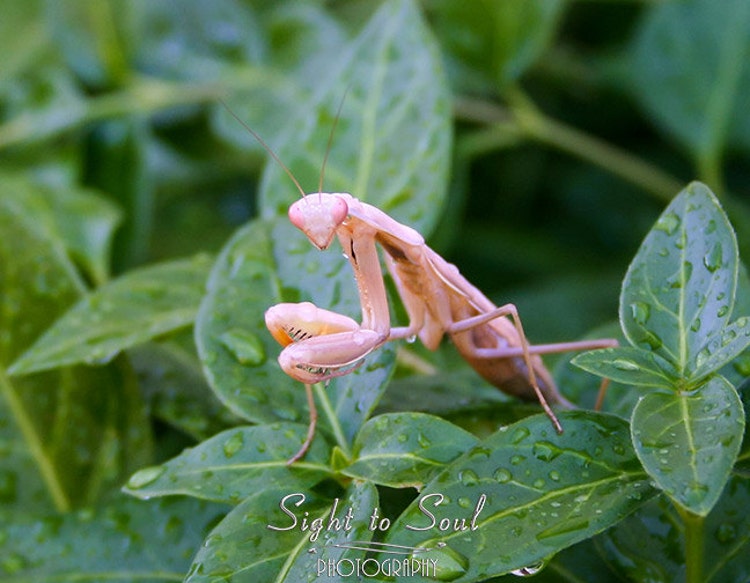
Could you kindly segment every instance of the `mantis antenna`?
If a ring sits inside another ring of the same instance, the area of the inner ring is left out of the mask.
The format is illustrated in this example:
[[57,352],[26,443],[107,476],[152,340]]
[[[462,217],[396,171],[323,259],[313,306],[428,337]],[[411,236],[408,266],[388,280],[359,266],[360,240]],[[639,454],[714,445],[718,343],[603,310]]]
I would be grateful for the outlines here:
[[350,87],[347,87],[338,106],[328,139],[326,146],[325,154],[322,162],[318,188],[318,193],[322,193],[326,165],[328,160],[336,127],[338,123],[345,99]]
[[[233,118],[235,118],[261,145],[273,158],[291,179],[303,198],[306,196],[305,192],[291,171],[281,160],[259,135],[234,112],[223,99],[218,99],[224,106]],[[322,174],[321,176],[321,185],[322,183]]]

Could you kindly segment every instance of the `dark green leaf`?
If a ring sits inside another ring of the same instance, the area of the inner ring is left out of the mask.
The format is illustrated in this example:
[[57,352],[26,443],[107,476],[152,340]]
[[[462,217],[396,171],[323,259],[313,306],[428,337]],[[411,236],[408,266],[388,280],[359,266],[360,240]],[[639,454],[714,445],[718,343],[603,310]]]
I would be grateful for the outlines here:
[[572,363],[596,375],[618,382],[639,386],[667,388],[672,388],[677,374],[672,365],[657,354],[642,349],[630,347],[615,347],[586,352],[573,358]]
[[124,583],[163,583],[181,581],[190,564],[190,558],[212,524],[227,511],[224,507],[186,499],[161,500],[147,503],[121,497],[105,506],[62,515],[56,514],[16,519],[12,524],[3,525],[2,557],[0,561],[0,575],[5,583],[36,583],[46,581],[118,581]]
[[477,438],[462,429],[440,418],[422,414],[393,413],[379,416],[369,420],[360,430],[354,445],[354,462],[342,471],[346,475],[383,485],[399,488],[411,486],[420,488],[445,466],[477,443]]
[[723,377],[714,376],[691,394],[683,394],[675,392],[651,393],[642,398],[633,411],[631,431],[637,455],[653,480],[677,503],[692,513],[705,516],[715,504],[728,479],[740,448],[745,419],[742,404],[735,389]]
[[685,144],[698,157],[716,157],[730,141],[750,147],[750,120],[746,114],[745,97],[750,89],[750,67],[746,58],[750,45],[750,5],[744,0],[688,0],[680,2],[656,3],[648,12],[628,52],[633,78],[628,85],[659,124]]
[[225,431],[199,444],[160,466],[153,466],[140,470],[130,478],[125,487],[126,492],[145,499],[157,496],[183,494],[219,502],[236,503],[263,488],[287,487],[290,491],[310,487],[327,475],[328,471],[324,464],[329,454],[321,439],[315,440],[304,461],[291,466],[286,463],[297,451],[305,438],[307,427],[295,424],[281,423],[280,424],[233,428]]
[[[647,236],[632,263],[624,280],[620,304],[620,317],[624,332],[632,344],[651,350],[674,365],[679,376],[688,381],[698,380],[725,363],[709,358],[703,352],[712,348],[714,343],[723,343],[722,335],[732,313],[738,272],[738,253],[734,233],[718,202],[708,188],[699,183],[692,183],[667,208]],[[736,341],[725,355],[736,355],[742,342]],[[750,344],[750,337],[741,337]],[[714,369],[706,367],[708,361]]]
[[[597,538],[596,542],[605,559],[617,573],[627,576],[628,580],[670,583],[684,578],[684,528],[674,507],[666,498],[662,497],[648,503]],[[747,513],[742,510],[750,503],[750,483],[746,478],[734,475],[730,478],[717,504],[704,521],[702,527],[705,555],[702,581],[718,583],[732,581],[747,581],[750,576],[750,555],[747,551],[750,541],[750,520]]]
[[459,3],[449,0],[440,0],[429,4],[431,22],[444,48],[449,64],[449,70],[459,91],[470,89],[503,86],[517,80],[534,62],[549,45],[556,30],[565,6],[564,2],[557,0],[508,0],[484,2]]
[[[152,414],[159,419],[184,432],[197,440],[205,439],[239,422],[215,396],[202,373],[202,369],[194,349],[189,349],[181,343],[172,342],[148,343],[129,350],[128,357],[139,378],[141,390]],[[186,331],[185,334],[192,343],[192,331]]]
[[[428,232],[436,223],[446,190],[450,160],[451,131],[449,94],[435,43],[411,0],[390,0],[381,7],[357,38],[339,50],[337,61],[329,63],[327,79],[318,80],[318,90],[308,102],[304,112],[295,122],[287,125],[287,131],[273,141],[277,155],[292,171],[306,190],[317,189],[326,147],[339,104],[344,100],[327,163],[324,189],[329,192],[349,192],[355,197],[373,205],[422,232]],[[267,167],[262,186],[261,200],[263,216],[286,215],[287,207],[301,195],[275,161]]]
[[121,351],[191,324],[194,320],[204,288],[210,262],[204,255],[188,260],[181,260],[135,270],[103,286],[83,299],[60,319],[26,352],[12,366],[10,371],[14,376],[83,362],[93,364],[107,362]]
[[[462,582],[475,581],[532,565],[562,549],[610,526],[640,506],[654,494],[631,446],[626,421],[613,416],[588,412],[568,412],[559,414],[565,433],[558,436],[543,415],[531,417],[503,429],[479,444],[449,466],[424,488],[419,499],[409,506],[389,531],[388,543],[424,547],[432,550],[415,556],[438,560],[438,578],[451,578]],[[485,505],[477,512],[477,503],[486,495]],[[426,530],[409,530],[408,525]],[[460,529],[454,532],[456,518]]]

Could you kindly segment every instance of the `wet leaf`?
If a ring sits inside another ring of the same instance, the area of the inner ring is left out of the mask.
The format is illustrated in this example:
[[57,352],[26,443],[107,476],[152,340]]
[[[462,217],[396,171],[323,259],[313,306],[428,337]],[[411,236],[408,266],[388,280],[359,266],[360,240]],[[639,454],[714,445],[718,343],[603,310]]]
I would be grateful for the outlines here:
[[[537,415],[504,428],[468,451],[434,478],[420,493],[420,498],[409,506],[390,529],[386,542],[434,549],[418,557],[437,558],[439,579],[442,558],[448,556],[450,565],[460,566],[460,572],[451,572],[450,576],[457,581],[477,581],[538,563],[558,551],[609,527],[640,506],[655,494],[633,451],[626,421],[613,416],[588,412],[567,412],[559,415],[565,432],[558,436],[543,415]],[[484,505],[479,509],[481,495],[486,496]]]
[[82,510],[74,513],[19,517],[11,524],[5,524],[1,527],[3,546],[0,574],[5,583],[22,583],[45,581],[97,581],[116,580],[124,583],[180,581],[189,567],[191,557],[212,524],[227,511],[225,507],[187,499],[160,500],[146,503],[121,497],[105,506]]
[[[324,575],[328,561],[362,558],[365,552],[346,546],[356,542],[366,543],[373,536],[367,527],[367,521],[359,519],[350,521],[350,530],[345,530],[345,510],[351,506],[353,516],[361,517],[378,505],[377,491],[371,484],[352,483],[346,495],[339,501],[335,512],[333,506],[305,491],[292,492],[288,490],[264,489],[257,491],[234,509],[210,534],[196,556],[185,583],[209,583],[221,577],[240,583],[271,580],[278,581],[301,581],[317,577],[322,566]],[[283,506],[296,517],[291,517],[279,507],[286,496]],[[320,528],[311,529],[312,521],[318,519]],[[269,525],[274,526],[277,530],[269,529]]]
[[738,252],[734,233],[718,202],[708,188],[699,183],[691,183],[665,210],[645,239],[630,266],[624,281],[620,303],[620,319],[627,338],[634,345],[654,352],[674,365],[680,378],[696,382],[726,363],[710,355],[716,344],[722,347],[722,358],[732,358],[750,343],[750,336],[745,335],[746,319],[738,321],[735,331],[742,339],[728,342],[724,334],[733,310],[738,273]]
[[618,382],[639,386],[666,388],[672,388],[677,374],[670,362],[666,361],[657,354],[631,347],[615,347],[586,352],[574,357],[571,362],[576,365],[596,375]]
[[637,455],[653,480],[677,503],[692,513],[705,516],[715,504],[728,479],[740,448],[745,419],[742,404],[735,389],[723,377],[714,376],[692,393],[662,392],[645,395],[633,410],[632,433]]
[[477,443],[477,438],[460,428],[442,419],[428,415],[412,413],[394,413],[377,416],[369,420],[357,435],[354,446],[354,462],[343,470],[344,474],[354,478],[368,480],[381,485],[399,488],[411,486],[420,488],[445,466]]
[[286,423],[278,424],[235,428],[224,431],[190,449],[162,465],[142,469],[132,476],[124,488],[127,493],[146,499],[156,496],[184,494],[204,499],[235,504],[262,489],[285,488],[290,491],[311,487],[329,474],[325,463],[329,453],[321,439],[315,440],[303,463],[288,467],[287,462],[297,451],[305,438],[307,428],[301,425]]
[[[117,362],[97,369],[78,367],[11,379],[0,370],[0,456],[3,460],[0,503],[5,509],[65,510],[83,504],[92,504],[137,467],[150,461],[151,450],[150,431],[145,419],[145,410],[131,371],[125,362]],[[0,197],[0,292],[3,304],[3,317],[0,323],[0,364],[5,366],[19,355],[49,325],[49,321],[62,314],[82,294],[83,286],[65,251],[63,241],[43,216],[39,217],[17,203],[14,194]]]
[[[344,101],[327,160],[323,189],[328,192],[349,192],[355,197],[373,205],[424,233],[428,233],[435,224],[446,193],[451,143],[451,112],[448,88],[436,46],[414,3],[409,0],[391,0],[383,4],[356,38],[338,51],[337,58],[328,64],[326,78],[317,80],[317,91],[308,101],[304,113],[287,126],[287,131],[273,140],[276,153],[308,192],[317,189],[328,140],[339,105]],[[261,203],[263,216],[285,215],[288,207],[300,194],[277,163],[270,162],[262,182]]]
[[106,363],[123,350],[189,325],[193,322],[204,289],[209,263],[206,256],[198,256],[192,259],[176,261],[132,271],[91,293],[78,303],[61,318],[26,352],[11,366],[10,371],[14,376],[79,363]]

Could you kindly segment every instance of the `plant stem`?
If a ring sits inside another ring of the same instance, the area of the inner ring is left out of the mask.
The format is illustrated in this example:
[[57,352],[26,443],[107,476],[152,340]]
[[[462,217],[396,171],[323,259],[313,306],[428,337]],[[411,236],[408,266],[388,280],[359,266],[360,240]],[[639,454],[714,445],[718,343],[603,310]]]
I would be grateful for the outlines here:
[[327,393],[325,389],[325,384],[320,382],[313,385],[317,395],[319,403],[321,403],[323,409],[327,417],[337,443],[341,450],[347,457],[351,457],[351,452],[348,441],[345,436],[341,425]]
[[686,583],[702,583],[703,579],[703,533],[704,517],[697,515],[677,506],[677,508],[683,522],[685,535]]
[[[590,162],[638,186],[663,201],[670,201],[682,188],[681,182],[659,168],[629,153],[593,136],[546,116],[519,90],[515,89],[507,92],[509,110],[484,101],[461,99],[457,101],[457,114],[464,119],[491,124],[491,128],[486,130],[466,146],[468,152],[477,153],[478,146],[486,145],[490,147],[513,142],[514,134],[511,130],[515,125],[515,132],[521,137],[533,139]],[[494,140],[491,136],[492,132],[498,135]]]

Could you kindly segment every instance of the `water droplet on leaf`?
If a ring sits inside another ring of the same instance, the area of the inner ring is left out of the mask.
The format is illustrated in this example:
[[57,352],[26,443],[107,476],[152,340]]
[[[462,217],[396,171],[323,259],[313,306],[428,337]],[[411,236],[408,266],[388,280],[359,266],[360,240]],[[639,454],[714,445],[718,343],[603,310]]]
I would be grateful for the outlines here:
[[241,329],[232,329],[223,333],[219,338],[219,342],[226,347],[240,364],[251,366],[257,366],[265,362],[266,358],[265,350],[262,343],[256,335]]
[[223,451],[226,457],[229,458],[233,457],[236,453],[242,449],[244,442],[244,435],[242,432],[238,431],[226,440],[223,445]]
[[166,470],[166,466],[160,465],[162,466],[155,466],[144,468],[133,474],[127,483],[127,487],[131,489],[137,489],[142,488],[156,481]]

